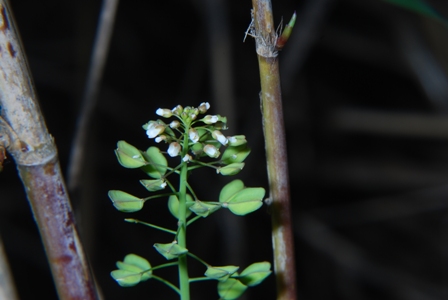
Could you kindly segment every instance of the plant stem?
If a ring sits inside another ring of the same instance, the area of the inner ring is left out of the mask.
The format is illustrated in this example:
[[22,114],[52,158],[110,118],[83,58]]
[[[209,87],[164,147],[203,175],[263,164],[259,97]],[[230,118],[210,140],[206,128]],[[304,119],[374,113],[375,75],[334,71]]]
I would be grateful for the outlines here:
[[181,295],[181,291],[176,286],[170,282],[162,278],[155,275],[151,275],[151,279],[152,278],[159,281],[163,283],[172,289],[180,295]]
[[166,228],[149,223],[145,222],[136,219],[130,218],[128,218],[124,221],[131,223],[135,223],[145,225],[149,227],[150,227],[166,232],[171,234],[176,235],[177,232]]
[[[179,192],[178,196],[179,200],[179,209],[178,213],[179,215],[178,224],[179,228],[178,232],[178,244],[182,247],[186,248],[186,231],[187,227],[186,216],[187,208],[186,204],[187,184],[188,166],[186,162],[182,162],[181,170],[180,175]],[[181,295],[181,300],[190,300],[189,281],[187,263],[187,255],[185,254],[180,256],[178,260],[180,265],[178,266],[179,272],[179,283]],[[185,133],[183,143],[183,149],[181,157],[185,156],[188,150],[188,146],[189,138]],[[186,126],[185,132],[188,132],[188,126]]]
[[99,299],[95,286],[79,237],[64,181],[61,172],[55,144],[46,127],[44,119],[41,113],[30,74],[27,65],[25,56],[15,30],[15,25],[8,6],[8,1],[0,0],[0,48],[2,52],[0,62],[0,104],[2,109],[0,118],[5,119],[0,123],[1,146],[6,148],[15,161],[37,224],[46,252],[50,265],[56,288],[60,299],[65,300],[79,299],[90,300]]
[[263,126],[264,130],[270,193],[273,229],[272,234],[274,257],[274,267],[277,284],[277,300],[291,300],[296,299],[296,286],[293,237],[290,208],[289,181],[287,164],[286,143],[281,99],[280,80],[277,55],[275,47],[277,41],[270,0],[253,0],[254,33],[259,64],[261,85],[261,95],[263,118]]

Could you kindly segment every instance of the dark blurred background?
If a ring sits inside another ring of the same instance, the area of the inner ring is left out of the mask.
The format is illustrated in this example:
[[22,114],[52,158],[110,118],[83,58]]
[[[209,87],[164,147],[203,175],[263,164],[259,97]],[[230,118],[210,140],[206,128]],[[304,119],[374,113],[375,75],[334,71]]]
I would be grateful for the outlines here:
[[[448,299],[448,27],[444,23],[448,16],[448,1],[423,1],[437,11],[438,20],[380,0],[297,0],[273,2],[276,23],[289,20],[294,10],[299,14],[293,36],[280,55],[291,186],[299,299]],[[165,261],[151,246],[157,242],[169,242],[170,237],[155,230],[123,221],[127,216],[173,228],[175,220],[167,211],[164,201],[148,202],[142,212],[132,215],[116,212],[107,196],[109,189],[120,189],[144,197],[147,191],[139,184],[142,173],[120,167],[113,152],[119,139],[144,149],[153,144],[140,126],[156,117],[155,110],[160,107],[171,108],[178,104],[196,106],[205,101],[211,104],[211,113],[229,116],[229,134],[245,134],[252,149],[245,168],[238,176],[249,186],[267,186],[259,97],[259,74],[253,39],[242,41],[250,20],[251,1],[192,0],[188,1],[122,1],[118,9],[108,60],[89,132],[81,188],[71,196],[83,241],[104,299],[177,299],[172,291],[157,281],[149,281],[132,288],[120,288],[108,274],[127,253],[134,253],[146,257],[154,266]],[[62,1],[50,0],[24,0],[11,2],[48,127],[57,144],[63,170],[66,174],[101,3],[97,0]],[[39,236],[13,162],[9,160],[0,176],[0,231],[21,299],[57,299]],[[243,219],[222,211],[195,223],[189,231],[189,250],[214,265],[237,264],[243,268],[255,261],[272,260],[269,211],[265,207]],[[191,176],[199,198],[217,198],[221,186],[233,179],[219,177],[206,169]],[[270,276],[262,285],[249,289],[245,299],[275,299],[274,277]],[[215,282],[193,284],[193,299],[218,299]],[[190,263],[192,275],[199,276],[204,272],[201,266]],[[157,273],[176,283],[177,273],[167,271]]]

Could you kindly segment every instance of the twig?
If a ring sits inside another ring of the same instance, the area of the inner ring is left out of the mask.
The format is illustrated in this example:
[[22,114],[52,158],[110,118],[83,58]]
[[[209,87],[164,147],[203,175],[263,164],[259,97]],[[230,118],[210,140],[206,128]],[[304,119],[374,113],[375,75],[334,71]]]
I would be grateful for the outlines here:
[[11,272],[8,263],[6,255],[1,238],[0,239],[0,299],[17,300],[19,299],[15,288]]
[[6,0],[0,0],[0,96],[2,124],[0,128],[0,142],[15,160],[40,232],[60,299],[98,299],[97,294],[78,234],[59,164],[56,148],[52,138],[48,132],[38,104],[25,56],[15,30],[14,22]]
[[68,180],[70,193],[74,191],[78,188],[83,166],[83,159],[90,122],[97,100],[97,95],[102,77],[104,68],[106,61],[113,29],[117,7],[120,0],[104,0],[102,8],[91,59],[89,71],[84,92],[82,105],[70,156],[68,171]]
[[293,236],[291,220],[289,185],[285,136],[281,98],[280,83],[276,46],[277,36],[274,25],[270,0],[253,0],[253,15],[254,21],[249,33],[255,38],[260,71],[262,109],[267,161],[272,215],[274,263],[277,282],[277,299],[286,300],[296,299],[295,261],[294,256]]

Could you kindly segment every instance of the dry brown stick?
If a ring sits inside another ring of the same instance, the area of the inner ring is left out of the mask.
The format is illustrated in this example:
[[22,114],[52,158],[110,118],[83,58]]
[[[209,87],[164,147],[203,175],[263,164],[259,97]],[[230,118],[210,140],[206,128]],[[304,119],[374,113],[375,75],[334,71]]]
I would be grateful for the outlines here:
[[272,233],[274,257],[274,267],[277,283],[277,300],[292,300],[296,299],[295,261],[294,256],[293,236],[291,220],[289,184],[286,145],[281,98],[280,79],[276,47],[277,35],[273,20],[271,4],[270,0],[253,0],[253,22],[250,29],[250,33],[255,39],[260,71],[262,111],[269,182],[273,229]]
[[7,1],[0,0],[0,102],[1,106],[0,125],[0,145],[6,148],[10,155],[14,158],[43,241],[57,290],[60,299],[78,299],[89,300],[98,298],[89,268],[80,242],[67,192],[60,169],[56,147],[52,138],[48,132],[38,104],[36,95],[23,50],[15,28],[13,19]]

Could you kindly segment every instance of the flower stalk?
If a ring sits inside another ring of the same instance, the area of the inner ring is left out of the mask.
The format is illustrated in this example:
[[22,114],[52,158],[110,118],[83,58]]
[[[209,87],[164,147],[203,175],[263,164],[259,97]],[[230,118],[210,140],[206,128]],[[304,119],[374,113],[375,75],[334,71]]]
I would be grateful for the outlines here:
[[[272,219],[272,234],[274,258],[274,270],[276,275],[278,300],[291,300],[296,299],[296,282],[293,237],[290,202],[290,198],[286,144],[281,97],[280,80],[278,58],[278,37],[274,29],[271,0],[253,0],[253,19],[251,24],[250,33],[255,39],[259,65],[261,88],[261,97],[265,143],[270,194]],[[292,24],[293,25],[295,19],[293,15]],[[282,48],[285,41],[281,41]],[[285,37],[290,35],[290,31]]]

